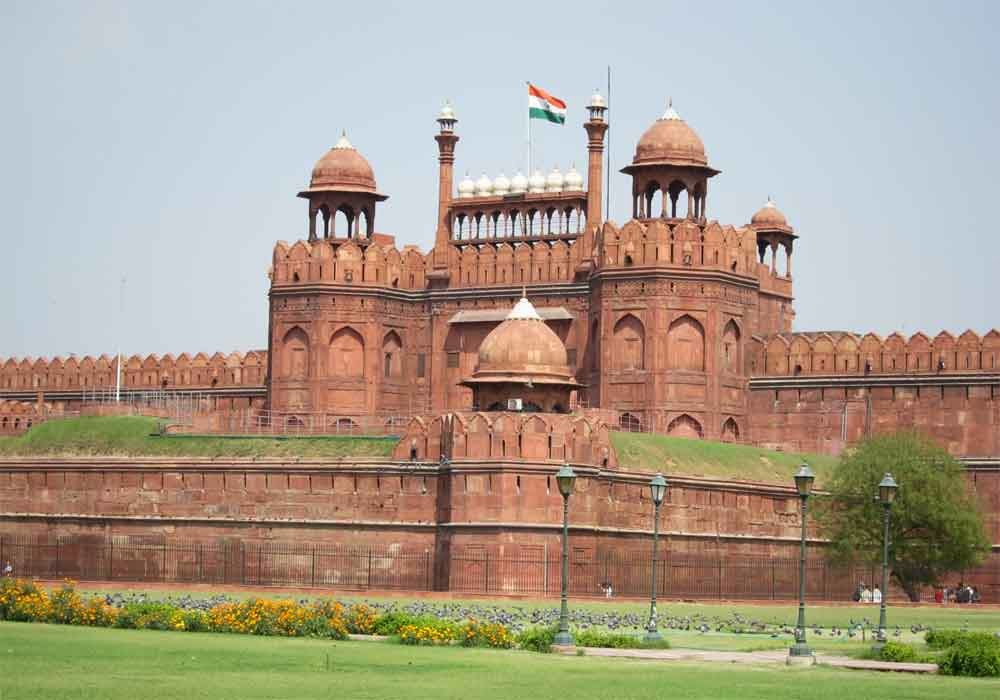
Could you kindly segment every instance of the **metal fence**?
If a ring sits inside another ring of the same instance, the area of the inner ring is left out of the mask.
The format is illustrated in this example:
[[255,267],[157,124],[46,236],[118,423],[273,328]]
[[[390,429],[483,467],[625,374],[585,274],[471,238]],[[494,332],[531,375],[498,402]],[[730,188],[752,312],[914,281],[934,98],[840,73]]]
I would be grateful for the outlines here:
[[[140,536],[117,536],[107,539],[84,536],[38,537],[0,535],[0,562],[11,564],[15,576],[51,579],[71,578],[76,580],[334,588],[344,590],[448,590],[463,594],[551,596],[560,593],[561,561],[558,548],[540,547],[537,553],[505,555],[483,548],[458,549],[438,560],[433,549],[416,546],[378,545],[317,545],[228,541],[218,544],[160,541]],[[693,556],[665,550],[657,564],[657,594],[664,597],[703,600],[719,599],[796,600],[798,595],[799,560],[780,557]],[[648,597],[651,589],[652,562],[649,553],[636,551],[574,551],[570,557],[568,588],[572,596],[600,596],[609,584],[615,596]],[[878,567],[839,567],[816,557],[807,562],[806,595],[811,600],[849,601],[859,581],[875,586],[881,578]],[[979,590],[982,602],[1000,602],[1000,555],[995,555],[978,570],[963,572],[961,577]]]

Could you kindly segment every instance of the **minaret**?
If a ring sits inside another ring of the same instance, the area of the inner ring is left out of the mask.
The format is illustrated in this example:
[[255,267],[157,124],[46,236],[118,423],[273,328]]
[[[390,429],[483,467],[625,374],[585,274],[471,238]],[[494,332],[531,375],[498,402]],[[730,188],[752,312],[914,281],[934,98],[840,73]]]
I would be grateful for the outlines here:
[[608,126],[604,116],[607,110],[606,101],[596,90],[588,107],[590,118],[584,125],[588,138],[588,166],[586,223],[588,231],[602,223],[603,165],[604,139]]
[[454,133],[454,125],[458,122],[450,103],[446,101],[437,120],[440,126],[440,133],[434,137],[439,147],[439,198],[438,221],[436,233],[436,246],[444,246],[448,244],[450,233],[450,227],[448,219],[448,212],[452,196],[453,182],[453,170],[455,145],[460,138]]

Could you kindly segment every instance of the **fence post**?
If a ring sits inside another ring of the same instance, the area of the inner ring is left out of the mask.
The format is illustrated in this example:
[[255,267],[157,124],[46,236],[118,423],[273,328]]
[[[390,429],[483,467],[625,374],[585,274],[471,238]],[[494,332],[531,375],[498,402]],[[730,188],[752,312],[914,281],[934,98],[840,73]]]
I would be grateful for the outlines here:
[[57,577],[61,577],[60,554],[60,539],[57,535],[55,545],[55,573]]
[[368,551],[367,581],[367,586],[365,587],[369,590],[371,589],[372,569],[372,559],[373,559],[371,546],[369,546]]
[[257,585],[261,585],[262,571],[262,555],[263,545],[258,545],[257,578]]
[[722,589],[723,567],[723,560],[720,555],[718,562],[718,567],[717,584],[718,598],[721,599],[722,597]]
[[199,543],[197,552],[198,566],[198,582],[201,583],[203,582],[203,544]]
[[241,561],[241,578],[240,583],[245,586],[246,582],[246,545],[242,542],[240,543]]
[[166,572],[166,541],[161,545],[161,581],[165,583],[167,579]]
[[311,587],[315,587],[315,581],[316,559],[316,552],[315,545],[312,549],[311,575]]
[[489,566],[489,551],[485,549],[484,553],[485,561],[485,583],[484,592],[488,594],[489,592],[489,573],[490,575]]
[[773,601],[776,597],[775,584],[775,558],[772,556],[770,560],[771,568],[771,598]]
[[113,580],[113,567],[114,545],[114,541],[113,536],[109,541],[108,573],[107,580]]

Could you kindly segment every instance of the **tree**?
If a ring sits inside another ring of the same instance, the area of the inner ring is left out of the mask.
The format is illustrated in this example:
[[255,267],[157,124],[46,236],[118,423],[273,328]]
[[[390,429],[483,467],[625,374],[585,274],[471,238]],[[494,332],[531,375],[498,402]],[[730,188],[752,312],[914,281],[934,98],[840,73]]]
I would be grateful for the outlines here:
[[914,602],[918,600],[923,585],[938,585],[942,577],[978,565],[990,550],[977,502],[969,487],[962,464],[927,437],[912,431],[868,438],[842,457],[827,488],[831,497],[820,509],[820,523],[830,541],[830,558],[844,564],[863,563],[881,565],[883,533],[883,505],[877,500],[878,484],[886,472],[892,473],[899,486],[891,511],[889,562],[891,576]]

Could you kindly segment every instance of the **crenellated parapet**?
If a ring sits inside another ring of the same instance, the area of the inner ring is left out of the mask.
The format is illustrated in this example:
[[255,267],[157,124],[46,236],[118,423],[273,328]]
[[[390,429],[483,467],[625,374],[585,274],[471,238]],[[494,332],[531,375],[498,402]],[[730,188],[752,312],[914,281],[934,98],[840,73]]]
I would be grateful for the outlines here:
[[472,459],[479,460],[496,459],[565,462],[594,465],[603,468],[617,468],[617,459],[610,438],[610,428],[598,415],[576,414],[485,412],[455,412],[442,415],[412,418],[395,450],[394,457],[401,460],[427,461]]
[[907,338],[896,332],[884,338],[872,333],[861,335],[844,332],[785,333],[754,337],[750,345],[750,369],[753,376],[848,375],[889,374],[996,373],[1000,372],[1000,331],[993,329],[981,337],[970,329],[956,337],[944,330],[932,338],[920,331]]
[[273,287],[315,284],[343,284],[419,290],[426,287],[426,272],[429,267],[429,259],[415,246],[405,246],[401,252],[393,245],[379,243],[377,239],[372,243],[363,247],[353,240],[341,241],[323,239],[311,242],[301,240],[291,244],[281,240],[274,247],[270,276]]
[[[252,351],[245,353],[216,354],[197,353],[192,356],[188,353],[121,357],[121,381],[123,389],[204,389],[222,387],[259,387],[264,384],[267,366],[267,351]],[[117,378],[117,356],[101,355],[95,358],[91,356],[62,358],[10,358],[0,364],[0,392],[9,391],[79,391],[114,388]]]

